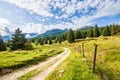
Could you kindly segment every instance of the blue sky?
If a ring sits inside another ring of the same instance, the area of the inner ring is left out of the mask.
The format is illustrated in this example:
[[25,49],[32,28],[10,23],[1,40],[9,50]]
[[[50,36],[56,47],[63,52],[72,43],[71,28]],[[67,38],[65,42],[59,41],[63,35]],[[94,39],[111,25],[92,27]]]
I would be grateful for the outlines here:
[[15,29],[19,27],[23,32],[30,33],[39,33],[39,34],[51,29],[58,28],[60,29],[71,28],[75,29],[83,27],[88,25],[89,26],[93,26],[96,24],[98,24],[100,26],[108,25],[112,23],[120,23],[120,0],[0,0],[0,31],[2,35],[9,35],[9,34],[14,32]]

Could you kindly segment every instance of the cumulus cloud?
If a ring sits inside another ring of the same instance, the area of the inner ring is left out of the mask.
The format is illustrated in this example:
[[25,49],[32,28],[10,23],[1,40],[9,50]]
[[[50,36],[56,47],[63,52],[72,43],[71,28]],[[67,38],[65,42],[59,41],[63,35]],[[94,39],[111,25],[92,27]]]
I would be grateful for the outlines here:
[[11,23],[7,20],[3,18],[0,18],[0,26],[5,26],[10,24]]
[[0,27],[0,33],[2,36],[6,36],[11,35],[11,34],[10,30],[6,27]]
[[[78,18],[74,17],[72,19],[72,21],[74,25],[77,25],[83,27],[81,26],[91,25],[95,24],[95,21],[94,20],[98,18],[112,16],[120,13],[120,4],[119,6],[120,0],[102,0],[104,1],[100,0],[87,0],[81,3],[78,3],[77,9],[86,9],[86,8],[89,9],[89,7],[96,8],[96,10],[94,11],[88,12],[90,13],[83,16],[79,17],[81,18],[76,17]],[[80,5],[84,4],[83,5],[83,6]],[[89,10],[85,11],[87,12]]]
[[41,24],[28,23],[28,24],[23,25],[15,27],[18,28],[19,27],[22,31],[24,33],[39,33],[40,34],[45,32],[44,26]]
[[[96,23],[94,20],[98,18],[109,16],[112,16],[120,13],[120,0],[81,0],[83,1],[75,0],[5,0],[8,2],[25,9],[31,12],[39,14],[41,16],[49,18],[54,17],[56,20],[61,19],[68,19],[72,21],[68,22],[62,22],[58,24],[44,25],[37,23],[38,24],[32,23],[26,23],[25,25],[19,26],[22,30],[24,32],[31,33],[35,32],[38,33],[42,33],[46,31],[51,29],[56,28],[64,29],[66,27],[70,27],[75,29],[78,28],[88,25],[92,25]],[[75,13],[78,12],[78,13],[76,16]],[[4,19],[2,23],[5,22]],[[42,20],[45,22],[45,19]],[[60,9],[57,11],[55,10]],[[53,12],[56,11],[56,13]]]
[[50,0],[46,1],[48,0],[7,0],[7,1],[20,7],[20,8],[24,8],[30,11],[31,13],[31,11],[40,15],[48,17],[46,16],[52,16],[54,15],[50,13],[49,10],[49,2],[48,1]]
[[8,26],[12,25],[10,23],[10,22],[3,18],[0,18],[0,33],[2,36],[6,36],[11,35],[11,32],[8,28]]
[[24,37],[29,38],[31,37],[30,34],[28,34]]

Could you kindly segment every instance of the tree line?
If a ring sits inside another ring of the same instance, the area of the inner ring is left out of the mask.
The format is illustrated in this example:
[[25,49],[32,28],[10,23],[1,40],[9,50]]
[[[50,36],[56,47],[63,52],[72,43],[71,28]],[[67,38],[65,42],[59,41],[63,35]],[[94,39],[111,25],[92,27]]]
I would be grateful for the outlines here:
[[39,38],[39,37],[28,39],[26,39],[24,34],[22,34],[22,32],[19,28],[14,31],[16,32],[12,35],[12,39],[7,41],[8,42],[4,42],[0,34],[0,51],[4,51],[8,48],[10,48],[12,50],[19,50],[17,49],[24,50],[32,50],[33,48],[32,42],[33,43],[37,46],[38,45],[52,45],[53,43],[57,43],[61,44],[63,42],[67,40],[69,43],[73,43],[75,40],[76,39],[80,39],[88,37],[92,38],[93,37],[98,37],[102,35],[103,36],[108,36],[115,35],[119,33],[120,33],[120,25],[116,24],[111,24],[104,27],[98,27],[97,23],[94,27],[89,27],[91,28],[80,30],[82,29],[75,30],[75,31],[70,28],[68,32],[60,34],[56,36],[52,36]]
[[[68,31],[65,37],[67,37],[67,38],[63,40],[68,40],[69,43],[71,43],[75,41],[75,39],[80,39],[90,37],[88,38],[103,36],[112,36],[118,34],[120,34],[120,25],[116,24],[112,24],[102,27],[98,27],[97,23],[94,27],[91,27],[87,29],[81,30],[79,29],[74,31],[71,29],[70,28],[69,33]],[[61,35],[60,37],[62,38],[64,36]]]

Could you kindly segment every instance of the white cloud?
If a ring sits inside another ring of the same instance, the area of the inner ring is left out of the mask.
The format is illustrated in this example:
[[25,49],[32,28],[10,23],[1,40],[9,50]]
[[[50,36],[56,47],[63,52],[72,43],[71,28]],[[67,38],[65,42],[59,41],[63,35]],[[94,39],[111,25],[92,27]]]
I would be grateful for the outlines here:
[[11,34],[10,30],[6,27],[0,27],[0,35],[5,36],[11,35]]
[[5,26],[10,24],[11,23],[7,20],[3,18],[0,18],[0,26]]
[[[54,15],[50,13],[49,10],[49,2],[46,0],[7,0],[7,1],[16,5],[22,8],[24,8],[30,11],[31,13],[31,11],[40,15],[48,17],[46,16],[52,16]],[[49,1],[50,1],[51,0],[49,0]]]
[[57,29],[61,29],[70,28],[66,25],[64,24],[66,23],[59,23],[61,24],[57,24],[45,26],[44,25],[45,29],[46,30]]
[[[80,7],[78,7],[79,9],[86,8],[89,6],[96,8],[96,10],[95,11],[91,11],[91,13],[88,13],[93,15],[85,15],[79,18],[77,17],[73,17],[72,19],[73,25],[75,25],[81,27],[88,25],[92,25],[96,23],[94,20],[101,17],[112,16],[117,14],[120,13],[120,4],[119,6],[120,0],[115,0],[117,1],[113,0],[103,0],[105,1],[97,0],[93,1],[95,2],[90,2],[91,1],[89,0],[90,1],[88,2],[87,2],[88,0],[86,2],[86,3],[83,2],[81,3],[80,4],[79,3]],[[83,7],[82,5],[81,7],[82,3],[83,3]],[[89,5],[90,4],[92,5]]]
[[113,0],[105,0],[104,2],[100,2],[99,6],[97,6],[97,10],[95,16],[94,14],[94,18],[97,18],[106,16],[110,16],[115,15],[119,13],[120,13],[120,3],[119,5],[120,1],[120,0],[115,0],[117,1]]
[[19,27],[22,31],[24,33],[37,33],[41,34],[41,33],[45,32],[44,26],[40,24],[29,23],[24,25],[19,26],[15,27],[18,28]]
[[3,36],[7,36],[11,34],[11,32],[7,27],[11,25],[10,22],[3,18],[0,18],[0,34]]
[[[7,1],[16,5],[22,8],[24,8],[30,11],[31,13],[31,11],[43,16],[50,16],[50,17],[54,15],[50,12],[50,7],[53,6],[53,9],[56,9],[57,7],[63,10],[60,11],[64,13],[64,14],[59,17],[60,18],[56,17],[57,19],[62,18],[67,18],[73,14],[74,14],[76,10],[78,10],[84,13],[87,13],[89,11],[89,7],[96,8],[97,8],[97,9],[94,15],[97,17],[95,18],[99,17],[113,15],[119,13],[120,13],[120,4],[119,6],[120,0],[86,0],[78,2],[76,1],[78,0],[71,0],[71,2],[68,0],[54,0],[56,1],[50,0],[7,0]],[[57,15],[56,13],[55,16]]]
[[[79,17],[75,17],[71,18],[72,23],[70,22],[65,23],[65,22],[53,25],[47,25],[49,26],[39,24],[29,23],[25,25],[19,26],[22,30],[24,32],[33,33],[31,32],[41,33],[45,32],[47,30],[54,29],[52,28],[57,28],[64,29],[66,27],[70,27],[74,29],[82,27],[87,25],[91,25],[95,24],[95,22],[94,20],[98,18],[108,16],[112,16],[120,13],[120,0],[86,0],[79,2],[76,1],[78,0],[72,0],[71,2],[68,0],[6,0],[10,3],[12,3],[22,8],[24,8],[28,10],[32,13],[32,12],[36,13],[45,17],[53,17],[53,16],[57,19],[61,19],[64,18],[69,19],[70,16],[74,14],[77,9],[80,13],[81,12],[86,15],[82,15]],[[60,8],[61,10],[62,11],[58,11],[58,14],[53,15],[51,12],[50,6],[51,4],[53,6],[53,10],[56,10],[56,8]],[[97,9],[89,12],[89,9],[91,6],[91,8],[95,8]],[[59,12],[60,13],[64,13],[60,16],[58,16]],[[45,22],[45,19],[41,20]],[[87,14],[84,13],[89,13]]]
[[30,34],[28,34],[24,37],[29,38],[31,37]]

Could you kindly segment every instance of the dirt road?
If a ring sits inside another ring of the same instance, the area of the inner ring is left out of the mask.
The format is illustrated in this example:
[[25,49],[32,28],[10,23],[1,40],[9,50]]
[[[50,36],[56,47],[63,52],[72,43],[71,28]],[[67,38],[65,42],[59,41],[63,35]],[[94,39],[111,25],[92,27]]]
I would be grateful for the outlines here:
[[43,71],[41,72],[37,75],[32,78],[32,80],[44,80],[47,75],[53,70],[55,69],[53,68],[55,68],[64,60],[69,56],[70,52],[71,51],[67,48],[64,48],[64,52],[63,52],[60,54],[56,56],[50,58],[45,61],[33,66],[31,66],[27,68],[19,69],[9,74],[5,75],[1,77],[0,76],[0,80],[17,80],[17,78],[31,71],[36,69],[41,68],[50,63],[56,61],[54,60],[58,59],[55,63],[49,66]]

